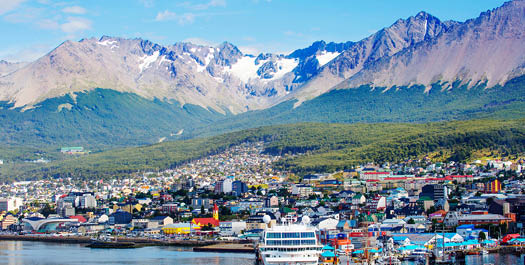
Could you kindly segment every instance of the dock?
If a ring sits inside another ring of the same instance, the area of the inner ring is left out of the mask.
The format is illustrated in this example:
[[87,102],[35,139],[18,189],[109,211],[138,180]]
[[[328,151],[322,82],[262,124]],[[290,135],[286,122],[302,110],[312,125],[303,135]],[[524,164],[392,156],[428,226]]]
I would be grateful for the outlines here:
[[224,243],[219,243],[221,244],[217,244],[199,247],[194,247],[193,250],[195,252],[216,252],[237,253],[255,253],[255,248],[253,244],[246,244]]

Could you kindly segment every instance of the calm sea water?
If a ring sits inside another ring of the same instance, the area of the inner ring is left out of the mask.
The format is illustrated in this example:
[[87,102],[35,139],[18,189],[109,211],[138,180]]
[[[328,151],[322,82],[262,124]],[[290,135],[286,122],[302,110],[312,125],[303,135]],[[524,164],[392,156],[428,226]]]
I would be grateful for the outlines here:
[[[170,247],[149,247],[134,249],[91,249],[79,244],[62,244],[42,242],[18,241],[0,241],[0,264],[105,264],[163,264],[204,265],[252,265],[256,262],[254,254],[210,253],[192,252],[190,248]],[[478,265],[487,264],[510,264],[515,265],[524,264],[524,254],[520,257],[512,255],[506,255],[493,254],[482,256],[467,256],[466,264]]]
[[254,265],[255,254],[210,253],[192,252],[188,248],[170,247],[148,247],[133,249],[93,249],[77,244],[61,244],[42,242],[18,241],[0,241],[0,264],[105,264],[146,264],[150,265],[155,264],[179,264],[188,265],[192,264],[203,265],[228,265],[246,264]]

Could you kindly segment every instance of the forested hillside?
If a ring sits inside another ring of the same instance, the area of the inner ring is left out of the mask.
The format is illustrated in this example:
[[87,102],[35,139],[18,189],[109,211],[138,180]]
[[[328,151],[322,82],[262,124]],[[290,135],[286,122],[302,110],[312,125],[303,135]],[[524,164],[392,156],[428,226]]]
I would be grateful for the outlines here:
[[487,88],[482,84],[469,89],[465,85],[455,84],[449,89],[445,89],[436,84],[427,94],[422,86],[392,88],[386,91],[382,88],[373,89],[367,86],[351,89],[334,90],[294,107],[295,101],[288,101],[268,109],[257,111],[253,111],[233,116],[229,116],[208,126],[186,131],[183,135],[174,137],[178,139],[187,139],[198,136],[210,135],[261,126],[303,122],[357,123],[404,122],[412,122],[421,123],[437,121],[463,120],[474,119],[504,119],[525,118],[525,76],[508,81],[504,86],[496,86],[492,88]]
[[468,160],[473,152],[482,149],[494,150],[505,155],[523,154],[525,150],[525,120],[496,121],[492,120],[473,120],[422,124],[390,123],[366,124],[345,124],[305,123],[262,127],[212,137],[162,143],[148,146],[119,149],[93,154],[63,161],[52,162],[44,166],[30,166],[15,168],[2,168],[2,178],[27,178],[69,176],[78,177],[100,177],[121,176],[138,171],[161,170],[174,167],[184,162],[221,151],[231,146],[250,141],[262,141],[266,143],[265,152],[278,155],[299,154],[280,161],[277,166],[283,169],[302,174],[309,172],[322,172],[348,168],[354,165],[367,162],[394,162],[438,151],[445,151],[451,155],[446,158],[461,161]]

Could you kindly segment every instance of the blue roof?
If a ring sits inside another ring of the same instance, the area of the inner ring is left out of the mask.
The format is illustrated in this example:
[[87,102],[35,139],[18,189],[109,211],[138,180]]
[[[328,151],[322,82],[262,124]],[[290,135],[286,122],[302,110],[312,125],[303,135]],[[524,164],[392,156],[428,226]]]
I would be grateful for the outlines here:
[[392,237],[394,241],[403,241],[407,239],[409,237],[403,236],[394,236]]
[[150,219],[153,220],[161,220],[159,221],[163,220],[169,216],[157,216]]
[[455,229],[474,229],[475,227],[475,225],[471,224],[464,224],[459,226]]
[[25,219],[32,221],[36,221],[45,219],[46,218],[34,217],[30,217]]
[[324,250],[334,250],[334,248],[328,245],[326,245],[321,249]]
[[423,249],[427,249],[424,246],[420,245],[406,245],[408,246],[404,246],[399,249],[402,250],[410,250]]
[[331,251],[326,251],[321,254],[323,257],[335,257],[336,255]]
[[469,240],[465,241],[458,244],[465,245],[476,245],[481,244],[476,240]]
[[445,233],[444,235],[445,237],[450,239],[451,238],[455,236],[456,235],[458,234],[456,233]]
[[357,250],[352,253],[354,254],[362,254],[365,252],[362,250]]

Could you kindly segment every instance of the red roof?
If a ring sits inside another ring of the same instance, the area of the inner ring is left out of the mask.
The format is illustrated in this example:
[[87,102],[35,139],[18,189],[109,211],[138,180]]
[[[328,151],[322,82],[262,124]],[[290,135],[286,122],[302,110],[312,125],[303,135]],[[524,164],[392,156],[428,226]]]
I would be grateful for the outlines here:
[[384,178],[384,180],[405,180],[409,178],[407,177],[386,177],[388,178]]
[[80,223],[84,223],[88,221],[82,216],[78,215],[76,216],[72,216],[68,217],[71,219],[75,219],[79,221]]
[[219,220],[213,219],[215,218],[194,218],[192,222],[193,223],[201,227],[206,225],[210,224],[214,227],[218,227],[219,225]]
[[520,234],[508,234],[504,237],[503,237],[502,241],[503,243],[507,243],[510,240],[515,238],[519,238],[520,236]]
[[446,177],[457,178],[471,178],[474,176],[470,175],[451,175]]
[[381,180],[373,179],[368,179],[370,180],[366,180],[366,182],[378,182]]

